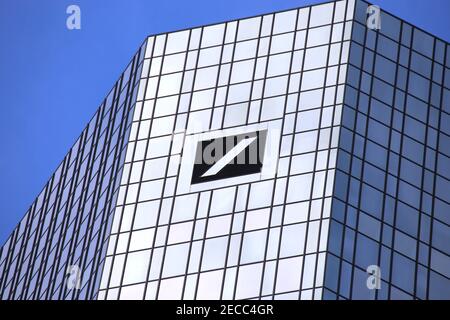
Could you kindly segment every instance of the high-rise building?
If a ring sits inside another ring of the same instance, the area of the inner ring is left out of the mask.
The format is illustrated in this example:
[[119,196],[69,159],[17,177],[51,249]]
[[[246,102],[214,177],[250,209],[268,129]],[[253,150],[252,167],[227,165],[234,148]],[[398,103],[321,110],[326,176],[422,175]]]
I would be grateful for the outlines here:
[[450,299],[450,107],[450,44],[361,0],[343,0],[148,37],[66,157],[0,251],[0,298],[10,299]]

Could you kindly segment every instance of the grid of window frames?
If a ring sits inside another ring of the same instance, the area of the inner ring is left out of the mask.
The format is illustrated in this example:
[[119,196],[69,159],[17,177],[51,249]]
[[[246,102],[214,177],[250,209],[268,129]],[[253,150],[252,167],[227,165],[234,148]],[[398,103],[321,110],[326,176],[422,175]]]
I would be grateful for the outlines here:
[[[448,44],[384,12],[381,18],[381,28],[378,32],[365,28],[367,2],[357,1],[350,53],[335,186],[327,261],[324,299],[450,299],[450,157],[450,49]],[[366,287],[367,275],[366,268],[370,265],[376,265],[380,267],[382,281],[380,290],[370,290]]]
[[[131,128],[132,114],[141,72],[142,72],[145,44],[139,50],[88,125],[12,234],[0,250],[0,299],[95,299],[97,296],[101,272],[106,252],[106,246],[112,222],[129,133]],[[69,290],[66,284],[69,266],[76,266],[80,271],[80,290]]]
[[[354,1],[339,1],[320,5],[150,37],[148,42],[141,81],[108,250],[98,299],[318,299],[322,297],[323,275],[341,114]],[[240,127],[256,123],[269,123],[281,132],[280,148],[273,151],[280,154],[276,178],[178,195],[179,167],[185,137],[199,132]]]

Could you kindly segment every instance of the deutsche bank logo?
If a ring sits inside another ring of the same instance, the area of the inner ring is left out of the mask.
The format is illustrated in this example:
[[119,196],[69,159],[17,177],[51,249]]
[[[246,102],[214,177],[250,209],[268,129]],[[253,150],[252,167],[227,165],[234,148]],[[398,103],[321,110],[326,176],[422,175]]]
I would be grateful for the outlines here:
[[196,150],[196,155],[191,180],[192,184],[246,175],[260,173],[262,168],[266,143],[267,131],[263,130],[249,133],[234,135],[199,141]]
[[281,121],[271,121],[263,123],[253,124],[245,126],[192,134],[187,134],[185,137],[176,194],[181,194],[201,191],[274,178],[277,171],[281,132]]

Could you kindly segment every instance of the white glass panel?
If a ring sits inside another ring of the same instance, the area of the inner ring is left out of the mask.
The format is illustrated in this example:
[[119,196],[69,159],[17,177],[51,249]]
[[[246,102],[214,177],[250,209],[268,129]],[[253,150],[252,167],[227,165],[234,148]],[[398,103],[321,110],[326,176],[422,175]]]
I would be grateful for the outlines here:
[[239,41],[253,38],[257,38],[259,34],[260,23],[261,19],[260,17],[256,17],[254,18],[247,19],[241,20],[239,21],[238,32],[237,40]]
[[273,17],[272,13],[271,15],[267,15],[263,16],[263,21],[262,25],[261,32],[260,36],[262,37],[270,35],[272,30]]
[[245,82],[247,83],[243,83],[229,86],[228,99],[227,101],[229,104],[241,102],[249,100],[250,96],[251,84],[250,82]]
[[166,244],[167,228],[168,230],[167,226],[162,226],[164,227],[158,227],[157,231],[156,229],[155,247],[157,247],[165,245]]
[[316,172],[314,178],[314,182],[313,193],[312,197],[314,198],[323,197],[324,195],[324,188],[326,172]]
[[310,8],[303,8],[299,10],[298,16],[297,29],[303,29],[307,28],[308,23],[309,15]]
[[148,229],[136,231],[132,232],[129,251],[133,251],[151,248],[153,244],[154,236],[154,228],[150,228],[152,229]]
[[246,123],[247,117],[248,103],[244,103],[235,105],[228,106],[226,107],[224,125],[226,127],[241,125]]
[[149,158],[159,157],[164,155],[168,155],[169,154],[170,142],[172,138],[171,136],[165,136],[167,137],[163,137],[150,139],[146,157]]
[[263,37],[265,38],[261,38],[259,41],[258,55],[259,57],[268,55],[269,51],[270,38],[268,37]]
[[148,37],[147,40],[147,44],[145,52],[145,58],[147,58],[151,57],[153,48],[154,41],[154,37]]
[[123,253],[127,251],[128,243],[129,238],[130,234],[129,232],[125,232],[127,233],[123,233],[119,234],[116,249],[116,254],[119,253]]
[[244,213],[239,213],[234,215],[232,231],[232,233],[241,232],[243,231],[243,227]]
[[311,202],[311,210],[309,219],[311,220],[320,219],[321,217],[322,199],[318,199]]
[[280,258],[303,254],[304,250],[305,237],[306,229],[306,223],[291,225],[283,227],[281,243],[280,254]]
[[309,226],[307,240],[306,254],[310,253],[317,252],[318,248],[319,230],[320,225],[320,221],[316,220],[317,221],[311,221],[309,222]]
[[320,27],[312,29],[309,30],[307,44],[308,47],[317,46],[329,43],[330,41],[330,37],[331,27],[330,25],[328,26]]
[[341,48],[341,44],[340,43],[330,44],[329,64],[330,65],[335,65],[339,63],[340,52]]
[[175,245],[173,246],[168,246],[166,249],[166,253],[164,261],[163,273],[163,277],[169,277],[184,274],[186,271],[186,266],[189,249],[190,244],[186,243],[186,244]]
[[200,40],[201,32],[202,32],[201,28],[196,28],[198,29],[193,29],[191,30],[191,34],[189,42],[189,50],[196,49],[198,49]]
[[332,22],[333,10],[334,3],[327,3],[329,4],[317,5],[312,7],[311,10],[310,27],[314,27],[322,25],[329,24]]
[[292,204],[286,206],[284,218],[284,224],[289,224],[303,222],[307,221],[308,218],[309,202],[302,202],[298,203]]
[[174,73],[176,74],[172,74],[161,76],[160,81],[158,92],[158,96],[162,96],[175,94],[179,93],[180,89],[181,81],[182,77],[182,73]]
[[219,238],[210,239],[205,241],[204,248],[202,264],[201,270],[203,271],[208,270],[222,268],[224,267],[225,259],[227,251],[228,237],[221,237]]
[[214,67],[210,67],[199,69],[198,69],[195,77],[195,81],[194,90],[199,90],[209,88],[215,86],[217,81],[218,67],[219,66],[212,66]]
[[270,50],[270,54],[274,54],[289,51],[291,51],[293,47],[294,36],[294,32],[293,32],[291,33],[290,33],[279,35],[272,37],[272,40]]
[[128,231],[131,229],[131,225],[134,213],[134,211],[135,205],[129,205],[125,206],[122,216],[121,228],[120,229],[121,232]]
[[162,57],[157,57],[159,58],[153,58],[151,62],[150,71],[150,76],[156,76],[160,74],[162,61]]
[[158,159],[154,159],[145,161],[145,165],[142,179],[144,180],[148,180],[160,178],[164,177],[167,163],[167,158],[156,158]]
[[320,67],[324,67],[326,66],[328,50],[328,46],[322,46],[320,47],[319,47],[308,49],[306,51],[304,70],[320,68]]
[[269,63],[267,72],[267,76],[269,76],[269,77],[283,74],[287,74],[289,71],[291,57],[291,53],[283,53],[285,54],[280,54],[272,56],[269,57]]
[[263,100],[262,112],[261,116],[261,120],[266,120],[279,118],[283,115],[285,98],[284,96],[280,96],[280,97],[269,98]]
[[207,108],[207,110],[192,112],[189,115],[187,130],[187,133],[192,133],[206,131],[209,129],[210,118],[211,114],[211,110]]
[[114,258],[113,269],[112,267],[111,277],[109,285],[109,287],[114,287],[120,285],[120,281],[121,281],[125,258],[125,254],[120,254],[122,255],[116,255]]
[[158,83],[158,77],[155,77],[148,79],[147,84],[145,99],[151,99],[155,97]]
[[151,137],[160,136],[169,134],[173,133],[174,126],[175,116],[168,116],[170,117],[165,117],[154,119],[152,124],[151,131]]
[[316,263],[316,256],[314,253],[313,255],[309,255],[305,256],[304,267],[303,279],[302,284],[302,289],[308,288],[312,288],[314,285],[314,279]]
[[278,293],[299,290],[300,284],[301,275],[302,267],[302,257],[297,257],[295,258],[287,259],[283,259],[279,261],[277,275],[276,288],[275,292]]
[[247,213],[245,225],[245,231],[249,231],[268,227],[270,216],[270,209],[268,208],[266,209],[256,210],[250,211]]
[[315,157],[315,153],[309,153],[300,155],[293,157],[290,170],[290,174],[292,175],[311,172],[314,170]]
[[232,212],[234,202],[235,190],[235,186],[230,188],[220,189],[213,191],[212,201],[210,211],[210,216],[218,215]]
[[261,261],[264,259],[265,250],[266,248],[267,230],[259,230],[261,231],[248,232],[244,233],[243,246],[242,244],[241,262],[243,264]]
[[142,119],[149,119],[154,115],[152,115],[154,107],[155,100],[148,100],[144,102],[143,106],[142,115]]
[[120,300],[142,300],[142,299],[144,295],[145,284],[137,284],[139,285],[135,285],[122,287],[120,294]]
[[295,39],[295,44],[294,48],[295,50],[302,49],[305,47],[306,37],[306,32],[307,31],[304,30],[296,32]]
[[198,283],[197,299],[217,300],[220,299],[221,287],[222,289],[223,270],[219,270],[217,271],[209,272],[200,274],[199,285]]
[[139,195],[139,201],[153,200],[154,199],[161,197],[162,190],[163,184],[163,180],[157,180],[155,181],[151,181],[142,183]]
[[322,101],[323,89],[316,89],[318,90],[314,90],[300,93],[299,104],[299,110],[305,110],[318,107],[321,106]]
[[172,222],[176,222],[188,220],[193,219],[195,215],[195,211],[197,203],[197,194],[189,194],[191,195],[180,196],[176,197],[172,217]]
[[159,200],[156,201],[137,203],[136,210],[134,224],[135,229],[151,227],[155,225],[157,219],[159,207]]
[[232,44],[228,44],[223,47],[222,55],[222,59],[221,62],[223,63],[227,63],[231,62],[232,58],[234,45]]
[[[302,51],[295,51],[293,54],[293,59],[291,69],[291,73],[303,71],[302,70],[302,69],[304,50],[300,50]],[[297,88],[298,90],[298,85]],[[296,91],[298,91],[297,89]]]
[[234,83],[248,81],[252,79],[253,78],[254,60],[245,60],[247,61],[234,62],[232,66],[231,84],[232,83]]
[[206,90],[194,92],[192,96],[191,107],[191,111],[196,110],[211,108],[213,105],[215,89],[209,89],[211,90]]
[[312,180],[312,174],[306,174],[304,175],[294,176],[289,178],[289,183],[287,201],[292,202],[306,200],[310,198],[310,192]]
[[179,53],[181,54],[177,54],[166,56],[165,55],[163,65],[162,72],[163,74],[181,71],[183,70],[185,61],[186,53]]
[[195,227],[194,232],[193,239],[196,240],[204,238],[204,234],[206,223],[206,219],[202,219],[200,220],[196,220],[195,223]]
[[183,31],[171,33],[168,34],[167,44],[166,47],[165,54],[168,54],[177,52],[184,51],[187,49],[187,45],[189,38],[189,30],[185,30],[187,31]]
[[198,67],[202,67],[214,65],[219,64],[220,60],[220,56],[222,48],[223,47],[211,47],[213,48],[209,48],[200,50],[200,54],[199,58]]
[[153,280],[161,278],[160,277],[160,273],[162,265],[163,254],[164,248],[157,248],[153,250],[153,253],[151,262],[149,280]]
[[252,184],[250,188],[250,195],[249,200],[248,209],[252,209],[270,206],[271,202],[272,195],[273,189],[273,180],[266,181]]
[[176,278],[166,279],[161,281],[158,298],[160,300],[177,300],[181,299],[184,282],[184,277],[178,277]]
[[154,57],[157,56],[163,55],[164,48],[166,40],[166,35],[164,34],[162,35],[160,35],[156,36],[154,48],[153,55]]
[[103,289],[107,287],[107,283],[109,279],[109,277],[111,273],[111,269],[112,257],[106,257],[106,258],[103,270],[102,275],[100,286],[100,289]]
[[251,265],[243,266],[239,268],[237,285],[236,292],[236,299],[242,299],[251,298],[259,296],[259,294],[261,283],[262,267],[262,263],[256,264]]
[[146,120],[140,122],[139,132],[138,139],[143,139],[148,138],[149,133],[150,123],[152,121]]
[[262,295],[271,295],[273,291],[274,281],[275,276],[276,262],[274,261],[270,261],[265,264],[264,277],[262,291]]
[[195,272],[199,272],[199,267],[200,259],[202,252],[202,241],[194,241],[192,244],[189,262],[189,267],[188,272],[190,273]]
[[298,114],[296,126],[296,131],[306,131],[310,130],[317,129],[319,128],[320,110],[318,109],[314,109],[314,110],[299,112]]
[[273,202],[275,205],[284,203],[284,199],[286,194],[286,178],[280,178],[282,179],[277,179],[275,190],[275,194],[274,197]]
[[[196,68],[197,64],[198,49],[193,51],[189,51],[188,54],[185,68],[187,70]],[[184,82],[186,82],[186,73],[185,76]],[[183,86],[184,88],[184,83]]]
[[128,254],[127,259],[126,266],[124,274],[123,284],[129,284],[133,283],[142,282],[146,280],[148,270],[148,266],[150,258],[150,249],[145,251],[136,252]]
[[335,5],[334,21],[335,23],[338,22],[343,21],[345,17],[345,11],[346,1],[337,1]]
[[233,22],[228,22],[226,28],[226,32],[225,43],[227,43],[234,42],[236,37],[237,21],[231,21]]
[[250,40],[248,41],[240,42],[236,44],[234,55],[234,60],[241,60],[251,58],[256,56],[257,40]]
[[131,184],[133,185],[129,185],[127,191],[126,202],[127,204],[131,203],[136,202],[137,195],[138,191],[138,188],[139,184]]
[[285,94],[287,90],[288,76],[282,76],[280,77],[270,78],[266,80],[266,83],[264,93],[264,97],[267,97]]
[[342,23],[338,23],[340,24],[334,24],[333,27],[332,36],[332,40],[330,41],[335,42],[342,41],[344,24]]
[[208,223],[208,227],[206,237],[213,237],[223,235],[231,233],[230,232],[231,215],[224,215],[226,216],[222,216],[209,219]]
[[[224,109],[224,107],[214,108],[213,121],[212,119],[211,129],[214,130],[222,128],[222,124]],[[218,105],[217,103],[216,105]]]
[[325,76],[325,69],[317,69],[319,70],[308,71],[303,73],[302,83],[301,90],[308,90],[317,88],[322,87],[324,86]]
[[195,299],[195,291],[196,291],[198,275],[196,274],[192,275],[190,275],[186,277],[185,290],[184,288],[183,300],[191,300]]
[[297,16],[297,10],[291,10],[293,11],[288,11],[275,14],[275,18],[273,30],[274,34],[278,33],[282,33],[290,31],[293,31],[295,28]]
[[193,223],[192,221],[190,222],[173,224],[170,226],[169,233],[168,244],[172,244],[189,241],[191,240],[192,229],[193,227]]
[[202,38],[202,42],[201,46],[202,48],[221,44],[223,40],[223,35],[225,27],[225,24],[220,24],[218,25],[214,25],[206,27],[203,30]]

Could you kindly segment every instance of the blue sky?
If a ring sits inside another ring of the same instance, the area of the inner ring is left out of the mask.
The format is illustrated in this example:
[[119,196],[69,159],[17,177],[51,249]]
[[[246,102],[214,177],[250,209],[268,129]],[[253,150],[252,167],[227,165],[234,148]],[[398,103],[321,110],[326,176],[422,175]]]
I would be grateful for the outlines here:
[[[79,1],[51,0],[0,0],[0,218],[0,245],[5,241],[65,155],[146,36],[151,34],[228,20],[323,2],[315,0],[183,0],[148,1],[144,0],[83,0]],[[372,0],[384,9],[450,42],[450,0]],[[69,31],[66,27],[66,7],[76,3],[81,9],[82,30]]]

